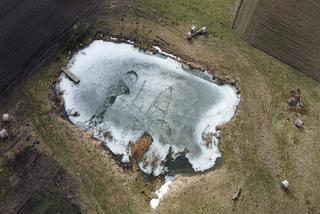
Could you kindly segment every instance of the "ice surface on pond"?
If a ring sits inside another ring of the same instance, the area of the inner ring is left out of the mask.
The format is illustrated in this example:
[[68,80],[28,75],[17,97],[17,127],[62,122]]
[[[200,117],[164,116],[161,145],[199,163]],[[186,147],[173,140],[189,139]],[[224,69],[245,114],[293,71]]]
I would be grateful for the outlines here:
[[[122,155],[122,162],[130,162],[131,150],[129,142],[135,143],[144,133],[148,133],[154,140],[138,165],[145,173],[158,175],[164,172],[166,158],[169,152],[173,154],[173,158],[180,153],[185,153],[195,171],[203,171],[213,167],[217,158],[221,156],[218,147],[218,138],[215,134],[217,126],[227,122],[232,119],[239,101],[235,88],[228,85],[219,86],[209,79],[204,73],[188,71],[178,62],[172,59],[148,54],[143,52],[129,44],[120,44],[96,40],[86,48],[78,52],[72,59],[67,66],[71,71],[80,78],[80,83],[76,85],[63,74],[57,89],[64,92],[63,97],[66,109],[72,122],[77,125],[91,131],[97,138],[101,139],[114,154]],[[71,116],[76,110],[80,115]]]

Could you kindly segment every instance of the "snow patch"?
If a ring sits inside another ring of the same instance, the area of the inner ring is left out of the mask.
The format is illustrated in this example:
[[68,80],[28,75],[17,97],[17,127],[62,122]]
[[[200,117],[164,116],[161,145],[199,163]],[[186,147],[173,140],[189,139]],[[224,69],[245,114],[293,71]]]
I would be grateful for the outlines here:
[[157,46],[153,46],[153,48],[157,50],[158,52],[159,53],[165,56],[169,57],[173,59],[180,60],[180,58],[171,54],[165,52],[161,50],[161,48]]
[[165,178],[165,182],[160,188],[160,189],[155,192],[157,196],[157,198],[155,198],[150,201],[150,205],[153,209],[157,208],[161,200],[164,196],[169,190],[169,188],[172,183],[172,181],[178,176],[166,176]]

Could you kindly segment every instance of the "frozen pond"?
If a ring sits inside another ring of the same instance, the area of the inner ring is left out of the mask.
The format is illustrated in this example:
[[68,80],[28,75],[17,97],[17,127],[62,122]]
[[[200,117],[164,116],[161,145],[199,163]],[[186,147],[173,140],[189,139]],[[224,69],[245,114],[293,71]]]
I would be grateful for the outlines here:
[[132,160],[132,145],[136,144],[143,135],[151,136],[153,140],[146,147],[138,161],[140,169],[146,173],[156,175],[163,173],[166,169],[165,164],[169,153],[171,159],[175,159],[178,155],[185,155],[195,171],[203,171],[213,167],[217,158],[221,156],[218,147],[218,134],[215,127],[231,120],[235,113],[239,98],[234,87],[228,85],[218,86],[208,74],[188,70],[180,63],[172,59],[146,53],[128,44],[123,43],[119,44],[97,40],[76,54],[67,65],[68,69],[80,78],[80,82],[77,86],[62,73],[57,89],[62,91],[66,111],[69,115],[70,120],[77,126],[82,127],[93,133],[95,137],[103,141],[113,153],[122,157],[122,162],[126,163]]

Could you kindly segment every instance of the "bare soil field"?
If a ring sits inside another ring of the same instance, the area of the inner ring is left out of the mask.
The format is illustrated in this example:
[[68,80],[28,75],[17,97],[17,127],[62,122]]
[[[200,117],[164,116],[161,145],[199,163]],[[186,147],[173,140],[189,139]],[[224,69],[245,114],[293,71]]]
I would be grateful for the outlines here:
[[33,69],[51,57],[60,48],[79,22],[83,21],[95,12],[97,8],[98,0],[70,0],[66,1],[56,0],[37,0],[33,1],[19,0],[4,0],[0,2],[0,23],[1,27],[0,36],[0,94],[3,94],[4,90],[8,88],[17,78],[28,73]]
[[[262,213],[320,213],[320,146],[319,142],[320,124],[320,84],[315,80],[258,50],[253,48],[236,36],[232,28],[239,1],[233,0],[179,0],[175,1],[157,0],[140,0],[138,1],[105,1],[99,6],[102,12],[86,33],[74,36],[60,52],[48,63],[19,83],[0,104],[0,113],[9,112],[15,119],[8,124],[0,123],[9,131],[9,138],[0,142],[0,212],[8,212],[14,206],[13,213],[42,213],[54,208],[59,211],[59,207],[70,213]],[[152,209],[148,203],[155,196],[154,192],[163,184],[163,178],[154,178],[141,173],[135,164],[129,167],[122,167],[116,158],[88,133],[72,125],[65,117],[60,101],[53,91],[62,66],[66,63],[71,54],[96,39],[106,39],[110,36],[132,40],[140,48],[150,48],[154,45],[160,46],[162,50],[180,57],[185,61],[205,69],[212,74],[224,80],[234,79],[241,94],[241,99],[236,116],[230,123],[221,128],[222,134],[219,146],[223,156],[221,167],[203,173],[184,173],[174,181],[169,192],[163,199],[157,209]],[[208,25],[209,34],[187,42],[185,33],[193,23],[199,26]],[[291,91],[300,88],[304,109],[298,111],[288,106],[288,100],[291,96]],[[231,201],[238,184],[243,188],[238,202]],[[282,191],[279,182],[286,179],[290,182],[289,192]],[[305,123],[304,129],[300,130],[295,127],[294,122],[299,117]],[[31,194],[24,194],[26,187]],[[48,184],[44,184],[44,180],[49,180]]]
[[252,45],[303,72],[315,79],[320,80],[320,27],[319,23],[320,19],[320,2],[316,0],[301,1],[297,0],[286,0],[282,1],[274,0],[244,0],[239,12],[238,19],[235,26],[240,35]]

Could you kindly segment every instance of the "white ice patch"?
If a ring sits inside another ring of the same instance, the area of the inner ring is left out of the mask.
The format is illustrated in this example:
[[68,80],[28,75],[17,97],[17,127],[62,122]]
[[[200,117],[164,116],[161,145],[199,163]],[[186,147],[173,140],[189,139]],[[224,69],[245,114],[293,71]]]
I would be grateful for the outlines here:
[[157,198],[155,198],[150,201],[150,205],[153,209],[157,208],[161,200],[164,196],[169,190],[169,188],[172,183],[172,182],[176,177],[177,176],[172,177],[170,176],[166,176],[165,178],[165,182],[160,188],[160,189],[155,192],[157,196]]
[[161,50],[161,48],[157,46],[153,46],[153,48],[157,50],[158,52],[159,53],[165,56],[169,57],[173,59],[180,60],[180,58],[173,55],[165,52]]
[[57,87],[63,94],[66,112],[78,111],[80,115],[73,116],[68,113],[71,121],[76,125],[84,128],[93,133],[95,137],[103,141],[114,154],[122,156],[122,162],[129,162],[131,157],[129,142],[134,143],[145,133],[151,135],[154,141],[139,163],[140,169],[146,173],[157,176],[164,172],[166,159],[170,149],[176,158],[178,153],[185,153],[195,171],[203,171],[213,167],[217,158],[221,156],[218,147],[217,127],[231,120],[235,112],[240,99],[234,87],[227,85],[219,86],[206,74],[186,69],[182,64],[169,57],[165,58],[143,52],[129,44],[120,44],[96,40],[75,55],[68,64],[67,68],[80,78],[80,83],[76,85],[63,74]]

